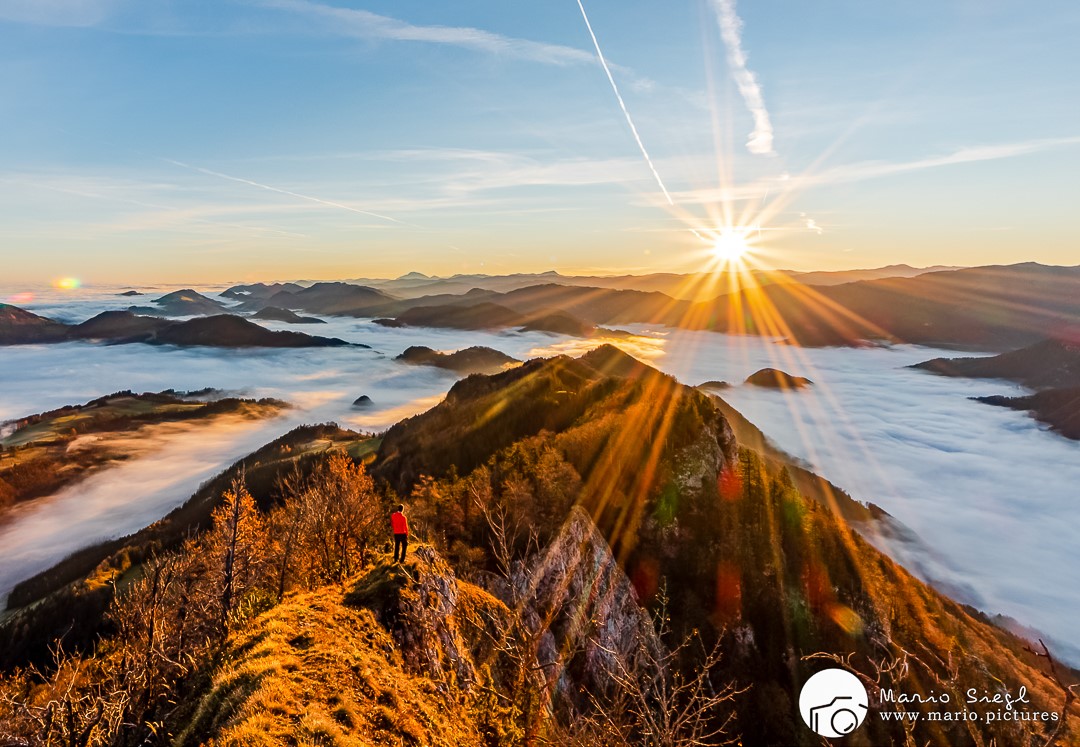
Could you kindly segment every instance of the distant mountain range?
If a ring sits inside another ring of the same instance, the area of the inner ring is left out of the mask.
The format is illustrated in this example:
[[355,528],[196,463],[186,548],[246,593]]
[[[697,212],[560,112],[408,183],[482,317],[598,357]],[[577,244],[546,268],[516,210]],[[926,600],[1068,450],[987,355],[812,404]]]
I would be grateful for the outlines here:
[[[804,346],[846,346],[880,342],[902,342],[998,350],[1007,350],[1080,330],[1080,267],[1052,267],[1031,263],[921,272],[910,277],[895,276],[826,285],[808,285],[794,280],[756,286],[743,277],[740,290],[723,295],[724,278],[712,278],[709,285],[719,293],[708,301],[687,301],[657,290],[580,286],[554,273],[481,278],[487,285],[506,286],[508,291],[474,287],[454,294],[447,286],[416,277],[403,279],[407,289],[443,292],[393,299],[387,290],[341,283],[318,283],[300,292],[251,291],[247,308],[272,305],[311,312],[366,317],[394,317],[403,325],[427,325],[473,329],[521,326],[530,318],[561,314],[571,317],[576,325],[651,323],[683,328],[768,336]],[[456,291],[479,279],[469,276],[454,278]]]
[[351,344],[341,339],[316,336],[290,331],[271,331],[240,316],[223,313],[181,321],[139,315],[130,311],[106,311],[80,324],[69,325],[36,315],[16,307],[0,304],[0,345],[57,343],[78,340],[96,340],[116,344],[142,343],[162,345],[223,347],[228,348],[254,347],[286,348],[343,346]]
[[[241,312],[297,322],[306,321],[294,312],[378,319],[386,326],[429,326],[463,329],[526,329],[585,337],[612,333],[600,326],[642,323],[690,329],[765,336],[801,346],[851,346],[897,342],[1000,351],[1011,350],[1043,340],[1080,338],[1080,268],[1022,264],[920,272],[910,277],[893,276],[827,285],[810,285],[793,280],[757,286],[744,276],[736,292],[722,293],[727,277],[713,277],[707,282],[718,294],[706,301],[688,301],[660,291],[578,285],[555,273],[480,278],[487,284],[506,285],[507,291],[466,286],[478,278],[456,275],[456,293],[415,274],[401,278],[399,285],[445,291],[403,298],[384,289],[341,282],[322,282],[306,287],[294,283],[234,285],[220,296],[239,303],[229,306],[187,288],[154,300],[155,307],[132,307],[167,315],[212,315]],[[0,313],[0,344],[67,339],[64,326],[10,306]],[[879,272],[901,272],[903,268],[883,268]],[[127,321],[147,327],[155,323]]]
[[1068,438],[1080,441],[1080,387],[1065,387],[1041,391],[1031,395],[1017,397],[989,396],[974,398],[986,404],[1006,407],[1030,412],[1035,419],[1048,425],[1055,431]]
[[913,368],[923,369],[945,376],[973,378],[992,378],[1005,379],[1038,389],[1080,386],[1080,344],[1074,344],[1052,338],[1033,345],[991,357],[971,358],[937,358],[914,365]]
[[1054,430],[1069,438],[1080,440],[1080,344],[1054,339],[1049,339],[1021,349],[990,357],[976,358],[937,358],[911,366],[941,375],[956,377],[1006,379],[1040,391],[1032,395],[1015,397],[995,396],[975,397],[980,402],[1031,412],[1036,419],[1049,425]]
[[[503,292],[540,284],[556,283],[561,285],[661,292],[680,300],[707,300],[708,295],[702,296],[703,290],[711,287],[711,273],[652,273],[637,275],[594,276],[590,275],[564,275],[552,270],[540,273],[522,273],[506,275],[459,274],[448,277],[429,276],[418,272],[411,272],[394,279],[358,278],[347,282],[379,289],[401,298],[409,298],[437,294],[459,294],[475,288]],[[871,269],[802,272],[789,270],[769,271],[753,271],[754,283],[761,285],[793,281],[808,285],[834,285],[849,282],[890,277],[913,277],[925,273],[959,268],[942,265],[917,269],[903,263]]]
[[227,305],[201,294],[192,289],[184,289],[169,293],[152,301],[155,306],[133,306],[128,309],[134,313],[141,314],[177,316],[212,315],[222,313]]

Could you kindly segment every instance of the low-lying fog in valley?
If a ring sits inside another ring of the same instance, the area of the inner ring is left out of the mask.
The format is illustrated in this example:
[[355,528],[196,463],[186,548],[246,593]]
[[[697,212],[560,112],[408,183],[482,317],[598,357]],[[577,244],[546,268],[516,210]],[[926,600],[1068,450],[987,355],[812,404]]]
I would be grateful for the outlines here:
[[[945,378],[904,367],[927,359],[956,354],[923,347],[798,349],[756,338],[635,326],[629,329],[640,337],[611,341],[690,385],[721,379],[736,385],[720,394],[783,448],[861,500],[877,503],[914,531],[930,551],[908,555],[901,546],[889,549],[911,569],[988,612],[1007,614],[1072,647],[1069,658],[1080,661],[1080,640],[1073,621],[1080,613],[1080,533],[1073,503],[1080,476],[1080,444],[1046,431],[1023,413],[969,401],[970,395],[1015,394],[1019,388],[1004,382]],[[48,500],[16,509],[0,527],[0,595],[6,595],[17,581],[51,565],[82,545],[138,529],[180,504],[205,480],[232,462],[301,423],[333,421],[355,429],[377,431],[437,403],[457,377],[439,369],[404,365],[391,359],[412,344],[448,351],[481,344],[519,358],[581,352],[599,343],[552,335],[385,328],[366,320],[326,317],[327,324],[301,330],[372,346],[283,350],[228,350],[78,343],[0,348],[0,421],[88,400],[121,389],[140,391],[218,389],[248,397],[279,397],[294,407],[275,419],[173,428],[148,455],[102,472]],[[107,308],[124,308],[143,299],[119,298],[112,287],[61,297],[46,295],[22,306],[40,314],[77,322]],[[814,387],[790,392],[739,385],[749,374],[767,365],[813,379]],[[351,405],[360,394],[370,396],[373,406],[360,411]],[[285,324],[263,323],[271,329],[298,329]]]

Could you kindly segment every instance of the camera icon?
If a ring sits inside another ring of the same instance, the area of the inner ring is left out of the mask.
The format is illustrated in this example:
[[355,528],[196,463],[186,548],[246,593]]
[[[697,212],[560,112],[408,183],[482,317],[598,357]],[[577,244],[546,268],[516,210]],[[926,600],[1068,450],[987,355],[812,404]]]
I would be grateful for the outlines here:
[[833,668],[817,672],[803,684],[799,699],[800,713],[807,726],[818,735],[828,738],[844,737],[854,731],[864,722],[868,709],[868,694],[861,681],[852,673],[843,669]]

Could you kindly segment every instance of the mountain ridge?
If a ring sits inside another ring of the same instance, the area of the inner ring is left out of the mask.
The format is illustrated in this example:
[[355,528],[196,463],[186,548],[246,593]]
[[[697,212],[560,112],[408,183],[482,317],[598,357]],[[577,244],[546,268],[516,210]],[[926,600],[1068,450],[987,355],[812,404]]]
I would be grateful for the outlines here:
[[[687,635],[701,637],[664,676],[706,676],[734,718],[711,712],[701,716],[751,744],[790,744],[806,741],[795,704],[800,683],[820,667],[816,656],[835,656],[876,684],[906,692],[946,692],[960,700],[966,688],[1026,687],[1034,708],[1056,711],[1059,698],[1020,639],[919,581],[867,543],[832,506],[803,495],[784,465],[738,443],[728,418],[712,398],[607,345],[578,358],[535,359],[503,373],[461,379],[438,406],[393,426],[376,446],[368,471],[358,466],[369,458],[349,449],[307,452],[312,471],[282,492],[276,478],[307,435],[269,445],[244,461],[252,478],[252,537],[287,543],[290,516],[320,516],[320,500],[354,502],[342,525],[383,538],[386,507],[404,501],[419,545],[401,574],[371,542],[356,545],[357,564],[343,577],[317,553],[307,556],[265,550],[277,573],[250,577],[249,612],[232,618],[200,617],[212,643],[195,651],[215,675],[194,690],[182,688],[147,716],[189,743],[237,725],[275,724],[297,736],[304,720],[280,718],[265,698],[246,699],[260,687],[236,690],[234,662],[255,666],[272,682],[291,672],[311,685],[309,707],[333,709],[341,703],[322,698],[345,671],[301,668],[305,650],[323,656],[328,642],[299,623],[335,630],[358,604],[374,616],[353,624],[339,645],[349,650],[379,639],[389,684],[411,656],[457,703],[474,703],[478,710],[455,711],[462,730],[483,725],[552,736],[588,726],[595,707],[619,695],[616,681],[605,675],[606,691],[587,680],[616,648],[612,638],[589,656],[589,636],[642,629],[640,613],[605,602],[627,597],[652,614],[674,611],[657,635],[674,652]],[[150,572],[127,593],[144,600],[163,561],[189,568],[197,588],[218,589],[200,569],[218,562],[226,518],[241,510],[225,476],[200,499],[216,520],[169,560],[141,560]],[[946,724],[920,719],[911,730],[917,742],[1014,744],[1047,731],[1043,724],[1014,722]],[[552,672],[551,676],[515,678],[502,699],[487,700],[473,683],[497,683],[504,652],[513,671]],[[864,724],[859,738],[869,744],[895,743],[907,733],[903,725],[878,717]],[[595,698],[566,698],[551,710],[535,708],[535,698],[565,686],[568,694],[587,688]],[[126,651],[122,631],[95,648],[103,658]],[[478,670],[464,654],[478,647],[501,652]],[[521,603],[520,591],[568,589],[536,604]],[[136,549],[130,547],[128,564],[97,571],[114,579],[129,578]],[[175,604],[162,604],[161,631],[176,630]],[[287,575],[289,557],[328,576]],[[598,563],[624,574],[605,581],[592,574]],[[119,594],[112,614],[138,621]],[[125,666],[122,659],[91,658],[86,666]],[[368,718],[358,712],[335,728],[351,730]],[[459,573],[487,593],[482,597],[454,580]],[[211,613],[232,597],[209,596]],[[634,592],[594,593],[630,583]],[[460,610],[472,616],[465,627],[452,619]],[[588,537],[597,550],[574,555]],[[574,620],[585,624],[586,638],[576,637]],[[218,711],[235,698],[245,709]],[[266,461],[281,461],[274,473],[265,473]],[[355,661],[376,661],[358,649]],[[567,522],[581,529],[566,539]],[[661,650],[642,661],[666,660]],[[424,623],[409,629],[410,614]],[[612,706],[609,719],[627,713]],[[309,507],[295,515],[295,500]],[[487,601],[501,595],[515,604]],[[344,582],[351,600],[338,596]]]

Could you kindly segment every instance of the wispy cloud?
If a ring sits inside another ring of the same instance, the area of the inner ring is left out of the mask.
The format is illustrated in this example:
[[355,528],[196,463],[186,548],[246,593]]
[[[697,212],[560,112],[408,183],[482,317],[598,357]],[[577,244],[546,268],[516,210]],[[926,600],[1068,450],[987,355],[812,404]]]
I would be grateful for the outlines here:
[[750,134],[746,146],[752,154],[773,154],[773,130],[769,114],[766,108],[761,88],[754,73],[748,67],[748,57],[742,46],[742,22],[736,13],[735,0],[711,0],[718,19],[721,35],[727,51],[727,59],[740,94],[753,118],[754,128]]
[[330,207],[400,224],[402,222],[394,218],[341,203],[327,200],[268,185],[251,180],[222,173],[170,159],[162,159],[168,163],[203,174],[231,181],[307,201]]
[[[593,158],[553,158],[550,151],[537,152],[459,148],[427,147],[292,155],[285,154],[255,159],[259,161],[312,162],[354,160],[394,164],[393,179],[381,172],[375,184],[379,194],[371,196],[374,202],[363,201],[366,208],[378,204],[385,211],[388,197],[388,185],[393,184],[414,198],[429,186],[435,194],[461,196],[486,191],[499,191],[550,186],[634,185],[646,182],[647,176],[638,158],[627,157]],[[348,183],[334,187],[327,184],[313,185],[309,189],[355,188],[359,185],[351,175]],[[657,162],[671,169],[685,170],[685,164],[682,160],[662,159]],[[697,163],[703,156],[691,153],[685,160]]]
[[[290,169],[288,190],[270,178],[249,179],[230,168],[218,171],[170,159],[154,159],[174,170],[142,170],[136,175],[120,168],[104,173],[46,170],[0,171],[0,200],[11,207],[11,218],[0,230],[5,239],[103,240],[115,236],[158,233],[162,240],[210,234],[234,240],[245,235],[293,239],[334,236],[347,232],[389,230],[426,233],[469,216],[490,222],[493,217],[580,210],[580,203],[566,204],[566,189],[625,188],[648,183],[637,157],[597,159],[553,158],[552,154],[444,148],[361,151],[348,156],[392,165],[393,179],[381,165],[372,170],[372,179],[358,180],[353,172],[338,178],[304,168]],[[377,220],[356,220],[357,216],[382,216]],[[316,195],[336,195],[332,201]],[[291,199],[272,199],[277,194]]]
[[[962,148],[946,154],[899,162],[864,161],[828,168],[818,172],[789,177],[785,175],[780,179],[786,192],[797,192],[824,185],[858,182],[947,166],[1011,158],[1058,148],[1080,145],[1080,136],[1068,136]],[[675,195],[678,201],[693,203],[710,203],[725,199],[759,199],[778,186],[775,180],[756,182],[732,188],[692,190]]]
[[1080,144],[1080,135],[1057,138],[1048,138],[1000,144],[962,148],[948,154],[903,162],[889,162],[871,161],[836,167],[823,171],[815,177],[810,177],[811,181],[819,183],[834,183],[859,181],[926,169],[959,164],[1010,158],[1066,146]]
[[432,25],[417,25],[402,20],[360,9],[344,8],[308,0],[266,0],[262,5],[300,13],[329,22],[334,33],[358,38],[441,44],[512,58],[563,66],[594,62],[595,58],[591,52],[572,47],[511,37],[472,27]]
[[[240,216],[249,215],[272,216],[281,212],[280,205],[229,205],[219,202],[196,204],[164,204],[155,198],[163,197],[174,202],[184,196],[184,189],[177,185],[160,182],[141,182],[124,179],[61,175],[39,175],[0,173],[0,186],[7,185],[24,193],[28,190],[40,190],[139,209],[126,211],[110,220],[77,222],[77,237],[83,239],[94,236],[161,229],[175,231],[188,228],[220,232],[225,229],[261,235],[271,235],[290,238],[304,238],[303,234],[271,226],[222,220],[222,216]],[[9,221],[5,227],[5,234],[27,236],[32,232],[54,238],[62,236],[63,232],[55,229],[57,221],[52,221],[44,231],[28,230]]]

